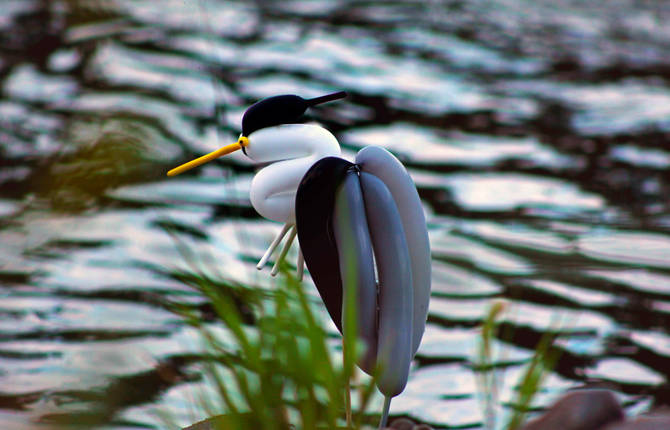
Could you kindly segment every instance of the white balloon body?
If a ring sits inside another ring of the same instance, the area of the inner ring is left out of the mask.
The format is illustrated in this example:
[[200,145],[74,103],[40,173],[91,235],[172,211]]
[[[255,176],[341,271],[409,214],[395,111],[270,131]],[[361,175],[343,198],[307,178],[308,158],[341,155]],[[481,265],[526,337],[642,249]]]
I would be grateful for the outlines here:
[[340,156],[341,150],[337,140],[329,131],[317,125],[309,124],[285,124],[257,130],[248,136],[249,142],[245,149],[248,156],[256,162],[274,162],[259,171],[254,178],[251,185],[250,198],[252,205],[259,214],[266,218],[283,223],[295,223],[295,195],[299,184],[305,173],[316,161],[328,156]]

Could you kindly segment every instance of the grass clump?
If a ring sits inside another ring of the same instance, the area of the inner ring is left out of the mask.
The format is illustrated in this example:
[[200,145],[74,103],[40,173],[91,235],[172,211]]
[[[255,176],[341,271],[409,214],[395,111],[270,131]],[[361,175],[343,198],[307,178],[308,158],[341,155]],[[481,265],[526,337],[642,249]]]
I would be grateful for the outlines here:
[[[212,321],[212,314],[204,319],[199,308],[190,306],[174,306],[182,317],[201,332],[207,348],[203,361],[206,375],[213,383],[218,398],[201,399],[201,406],[212,418],[202,425],[192,426],[188,430],[233,429],[351,429],[376,428],[378,411],[367,411],[376,392],[375,380],[357,372],[354,363],[360,349],[348,327],[356,327],[355,312],[345,312],[346,323],[344,342],[337,336],[330,336],[323,327],[322,302],[305,292],[304,285],[291,275],[285,263],[273,289],[231,283],[198,266],[200,259],[182,242],[177,239],[178,249],[190,267],[189,271],[173,276],[194,288],[211,304],[214,319],[220,321],[225,331],[224,336],[205,321]],[[553,346],[556,334],[548,332],[543,336],[517,385],[509,405],[511,411],[504,426],[498,426],[496,414],[499,402],[499,366],[494,358],[494,340],[501,338],[499,320],[506,306],[503,302],[494,302],[483,320],[474,370],[477,377],[486,429],[501,428],[513,430],[521,427],[544,380],[554,367],[558,358],[557,350]],[[344,297],[350,305],[353,297]],[[352,390],[356,400],[352,402]]]
[[[505,311],[506,303],[498,301],[492,304],[482,324],[477,354],[477,361],[475,367],[479,389],[481,395],[485,429],[501,428],[507,430],[515,430],[520,428],[524,425],[528,413],[532,407],[532,402],[535,396],[540,390],[545,379],[554,368],[559,357],[558,350],[553,347],[557,335],[549,331],[544,333],[537,345],[529,362],[524,372],[515,386],[513,397],[510,404],[511,411],[506,423],[500,427],[496,426],[496,410],[499,402],[498,371],[493,355],[493,342],[499,335],[499,328],[498,320]],[[505,333],[502,337],[506,337],[512,333]]]
[[[212,306],[215,316],[225,328],[225,339],[202,321],[201,315],[191,307],[176,307],[188,323],[198,328],[204,337],[207,350],[204,362],[205,374],[214,382],[219,398],[201,400],[203,408],[214,417],[199,429],[244,429],[255,428],[272,430],[309,429],[363,428],[374,421],[375,416],[366,412],[375,391],[374,378],[358,378],[353,364],[342,364],[342,357],[337,347],[341,343],[334,337],[330,337],[322,325],[322,318],[316,307],[321,305],[305,292],[303,285],[286,270],[282,270],[275,289],[230,284],[205,274],[192,266],[194,272],[180,278],[203,294]],[[351,389],[357,392],[351,415],[347,413],[351,399]],[[187,253],[187,262],[194,256]]]

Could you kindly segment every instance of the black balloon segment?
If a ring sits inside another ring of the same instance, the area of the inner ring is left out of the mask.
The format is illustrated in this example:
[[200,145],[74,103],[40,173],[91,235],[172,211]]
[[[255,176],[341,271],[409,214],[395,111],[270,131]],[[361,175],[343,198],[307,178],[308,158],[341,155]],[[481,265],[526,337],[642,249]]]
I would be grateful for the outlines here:
[[338,330],[342,333],[342,283],[338,259],[338,252],[332,226],[332,215],[334,211],[336,190],[349,169],[354,166],[351,162],[338,157],[326,157],[316,162],[307,172],[302,179],[297,190],[295,205],[297,233],[306,264],[314,282],[330,315]]
[[264,128],[279,125],[299,122],[306,110],[310,107],[315,105],[332,101],[346,97],[346,92],[342,91],[310,99],[305,99],[296,95],[283,95],[266,98],[257,102],[247,109],[242,120],[242,135],[248,136],[255,131]]

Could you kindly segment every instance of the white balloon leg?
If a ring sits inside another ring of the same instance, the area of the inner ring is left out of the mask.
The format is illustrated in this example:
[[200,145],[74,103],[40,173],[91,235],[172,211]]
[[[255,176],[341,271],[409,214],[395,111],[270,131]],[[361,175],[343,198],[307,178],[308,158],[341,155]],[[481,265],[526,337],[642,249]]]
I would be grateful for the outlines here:
[[281,263],[285,258],[297,233],[297,230],[294,224],[291,227],[291,232],[280,253],[273,267],[271,272],[271,276],[276,276],[279,270],[279,267]]
[[270,245],[261,259],[257,265],[257,269],[260,270],[265,266],[271,255],[277,247],[290,228],[295,225],[290,223],[285,223],[282,229],[278,234]]

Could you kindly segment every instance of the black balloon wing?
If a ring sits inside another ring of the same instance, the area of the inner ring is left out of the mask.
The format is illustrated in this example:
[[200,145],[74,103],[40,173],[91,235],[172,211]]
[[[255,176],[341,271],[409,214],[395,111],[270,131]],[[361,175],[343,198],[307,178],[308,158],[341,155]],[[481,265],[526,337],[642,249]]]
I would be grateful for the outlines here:
[[323,301],[333,321],[341,333],[342,331],[342,283],[338,258],[338,253],[332,226],[332,220],[334,209],[336,192],[347,171],[354,165],[343,159],[336,157],[326,157],[315,163],[304,176],[297,190],[295,207],[296,213],[296,224],[300,245],[307,267]]

